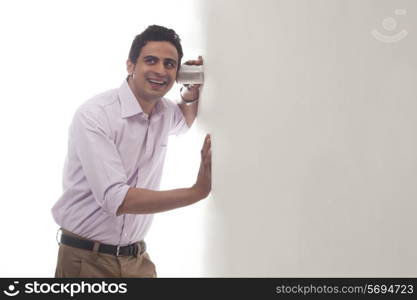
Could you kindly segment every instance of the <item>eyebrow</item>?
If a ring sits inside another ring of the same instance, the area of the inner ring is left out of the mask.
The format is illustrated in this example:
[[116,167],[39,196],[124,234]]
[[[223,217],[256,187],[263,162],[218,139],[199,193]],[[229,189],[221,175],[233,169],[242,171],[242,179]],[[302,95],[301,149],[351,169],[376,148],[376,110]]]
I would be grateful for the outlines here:
[[[166,62],[170,62],[176,64],[177,64],[177,61],[175,59],[169,58],[165,58],[164,61]],[[159,60],[159,58],[155,56],[151,55],[148,55],[146,56],[142,59],[145,59],[143,60],[151,58],[154,59]]]

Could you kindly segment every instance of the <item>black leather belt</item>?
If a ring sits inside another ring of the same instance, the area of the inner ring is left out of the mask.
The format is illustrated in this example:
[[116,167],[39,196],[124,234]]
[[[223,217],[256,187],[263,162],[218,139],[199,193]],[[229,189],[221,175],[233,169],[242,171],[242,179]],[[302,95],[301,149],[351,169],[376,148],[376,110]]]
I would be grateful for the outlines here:
[[[144,241],[143,241],[125,246],[117,246],[105,244],[99,244],[98,252],[102,253],[111,254],[117,256],[135,256],[139,253],[141,254],[146,251],[146,244]],[[76,237],[70,236],[62,233],[61,237],[60,242],[65,245],[87,250],[93,251],[94,247],[94,242],[87,240],[80,239]]]

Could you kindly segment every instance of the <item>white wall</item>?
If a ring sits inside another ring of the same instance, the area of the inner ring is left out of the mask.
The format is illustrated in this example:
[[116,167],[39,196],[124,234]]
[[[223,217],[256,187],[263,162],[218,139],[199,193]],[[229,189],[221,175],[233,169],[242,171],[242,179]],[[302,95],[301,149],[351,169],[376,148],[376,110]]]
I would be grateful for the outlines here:
[[[417,2],[411,1],[258,0],[205,0],[203,5],[206,69],[204,100],[200,121],[212,132],[213,148],[213,191],[205,216],[206,243],[204,276],[417,276],[417,241],[415,237],[417,202],[417,100],[417,38]],[[373,28],[391,36],[406,29],[409,33],[404,39],[395,43],[384,43],[371,36]],[[392,18],[380,25],[386,17],[393,17],[399,26],[394,30]],[[406,9],[406,15],[395,15],[395,9]]]

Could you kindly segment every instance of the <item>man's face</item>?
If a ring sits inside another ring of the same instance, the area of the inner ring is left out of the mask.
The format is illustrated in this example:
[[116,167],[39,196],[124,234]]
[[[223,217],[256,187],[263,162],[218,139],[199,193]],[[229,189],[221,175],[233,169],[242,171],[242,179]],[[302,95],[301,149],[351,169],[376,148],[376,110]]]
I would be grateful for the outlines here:
[[129,74],[133,74],[135,76],[129,78],[129,82],[134,93],[137,96],[144,100],[153,100],[163,97],[172,87],[176,79],[178,63],[178,54],[174,45],[166,41],[149,41],[141,50],[140,56],[139,56],[135,65],[129,61],[127,63],[127,67]]

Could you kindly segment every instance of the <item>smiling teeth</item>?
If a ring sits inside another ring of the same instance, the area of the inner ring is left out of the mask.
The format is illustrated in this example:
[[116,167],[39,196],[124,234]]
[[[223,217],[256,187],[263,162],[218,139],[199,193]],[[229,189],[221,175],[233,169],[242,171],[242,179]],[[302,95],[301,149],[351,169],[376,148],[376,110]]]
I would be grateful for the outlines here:
[[167,83],[164,81],[157,81],[149,79],[149,81],[153,83],[160,84],[161,85]]

